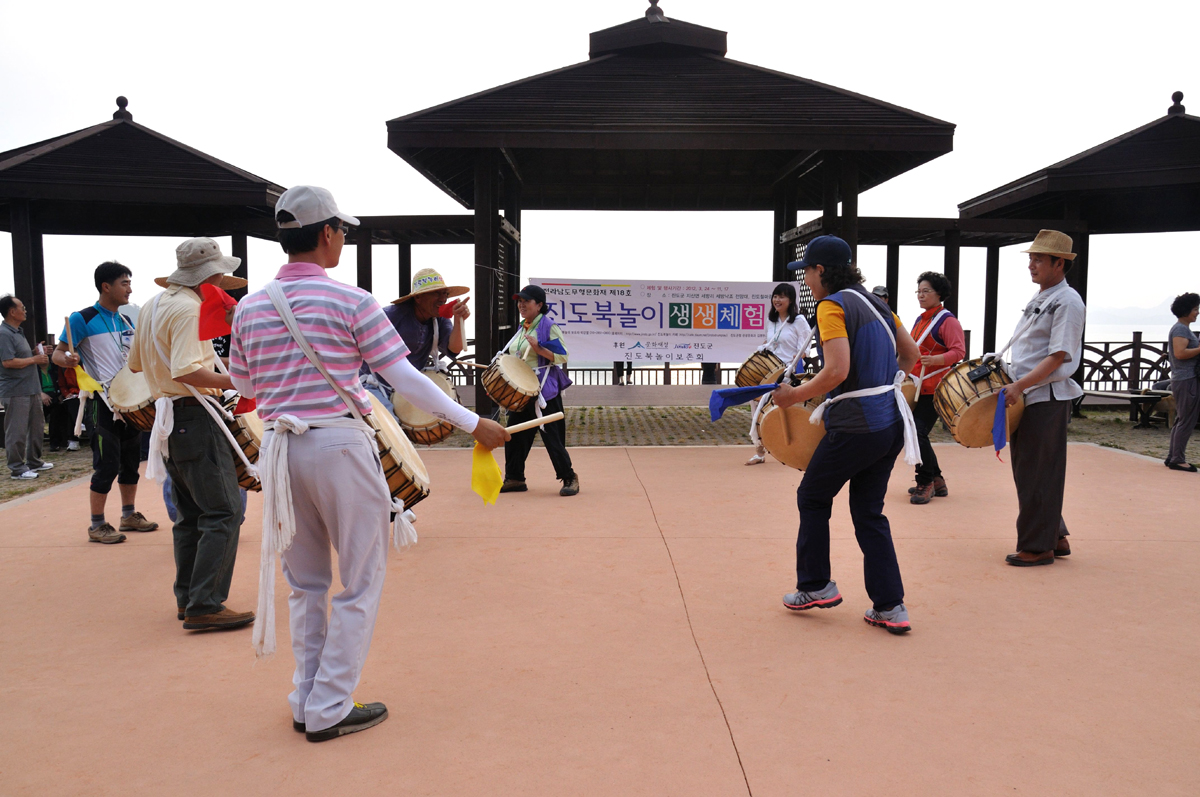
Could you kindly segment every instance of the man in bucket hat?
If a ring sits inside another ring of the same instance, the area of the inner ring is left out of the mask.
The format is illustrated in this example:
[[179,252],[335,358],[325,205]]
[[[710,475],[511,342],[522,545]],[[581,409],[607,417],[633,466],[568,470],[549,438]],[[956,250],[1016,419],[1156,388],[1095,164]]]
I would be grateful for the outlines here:
[[226,290],[245,286],[245,280],[228,276],[241,263],[239,258],[223,256],[216,241],[209,238],[192,238],[176,247],[177,269],[167,277],[154,280],[166,288],[142,310],[128,359],[130,371],[143,373],[157,405],[147,475],[160,481],[170,474],[177,514],[173,529],[176,570],[175,590],[178,617],[186,630],[231,629],[246,626],[254,620],[254,612],[237,612],[226,607],[237,551],[242,510],[232,447],[223,428],[202,402],[219,401],[223,391],[233,387],[228,375],[216,371],[218,361],[211,340],[200,340],[201,284],[212,284]]
[[1012,469],[1018,497],[1017,551],[1005,557],[1008,564],[1023,567],[1054,564],[1055,558],[1068,556],[1071,552],[1062,512],[1067,454],[1067,430],[1074,400],[1082,396],[1084,391],[1071,377],[1082,355],[1085,308],[1082,298],[1065,280],[1074,259],[1072,238],[1059,231],[1041,230],[1028,250],[1028,270],[1039,291],[1025,308],[1012,338],[1010,374],[1016,381],[1006,389],[1005,400],[1010,407],[1024,396],[1024,411],[1018,428],[1010,432]]
[[[246,296],[233,319],[230,366],[232,379],[243,395],[255,397],[265,430],[258,468],[263,485],[264,546],[260,568],[259,615],[252,639],[257,656],[274,652],[275,554],[281,554],[283,571],[290,587],[289,614],[295,668],[290,701],[293,729],[317,743],[372,728],[388,718],[384,703],[357,703],[353,698],[371,642],[386,573],[389,513],[398,514],[393,540],[416,541],[384,477],[374,433],[361,419],[370,417],[373,407],[357,375],[364,361],[414,405],[470,433],[487,448],[498,448],[509,436],[501,426],[453,402],[409,363],[407,349],[370,292],[333,280],[326,272],[338,266],[348,227],[359,220],[340,211],[329,191],[309,185],[289,188],[275,204],[279,240],[289,259],[265,289]],[[333,575],[333,548],[343,589],[330,597]]]

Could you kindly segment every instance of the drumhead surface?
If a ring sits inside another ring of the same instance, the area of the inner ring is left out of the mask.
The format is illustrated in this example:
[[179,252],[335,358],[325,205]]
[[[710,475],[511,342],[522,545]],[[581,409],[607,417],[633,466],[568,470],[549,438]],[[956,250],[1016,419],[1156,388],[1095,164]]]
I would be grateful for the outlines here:
[[[955,439],[964,446],[974,448],[989,447],[993,445],[992,429],[994,421],[998,392],[977,400],[962,410],[953,429]],[[1023,413],[1024,403],[1022,396],[1016,404],[1007,409],[1008,438],[1018,426]]]
[[264,425],[254,409],[248,412],[234,417],[242,422],[243,429],[253,442],[260,445],[264,434]]
[[116,409],[123,410],[133,410],[138,409],[152,402],[152,396],[144,373],[133,373],[127,365],[122,367],[111,382],[107,392],[109,400]]
[[497,369],[500,373],[512,386],[528,395],[535,395],[540,392],[540,383],[534,370],[526,361],[519,357],[507,354],[501,356],[496,363]]
[[[759,434],[763,444],[771,456],[787,466],[800,470],[807,468],[815,449],[825,434],[824,422],[813,426],[809,421],[813,409],[803,404],[784,408],[772,405],[766,409],[759,422]],[[787,420],[788,432],[785,438],[783,423],[785,416]]]
[[377,425],[379,437],[415,480],[428,490],[429,484],[429,474],[412,443],[404,433],[395,417],[386,409],[374,395],[367,392],[372,406],[372,413]]
[[[393,403],[396,415],[402,425],[415,428],[422,428],[441,424],[442,421],[412,404],[397,392],[393,397]],[[443,373],[432,371],[421,371],[423,375],[430,380],[449,397],[453,399],[454,395],[450,381]]]

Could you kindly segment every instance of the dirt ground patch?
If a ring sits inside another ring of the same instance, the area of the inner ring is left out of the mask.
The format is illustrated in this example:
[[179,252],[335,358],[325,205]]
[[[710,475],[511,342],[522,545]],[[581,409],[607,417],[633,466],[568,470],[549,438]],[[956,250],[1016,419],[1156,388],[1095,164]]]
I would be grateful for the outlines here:
[[68,451],[51,452],[47,449],[43,451],[44,461],[55,464],[55,469],[41,472],[38,479],[31,482],[10,479],[6,471],[0,479],[0,503],[31,494],[86,475],[90,475],[92,467],[92,455],[90,449],[85,446],[79,451],[72,452]]

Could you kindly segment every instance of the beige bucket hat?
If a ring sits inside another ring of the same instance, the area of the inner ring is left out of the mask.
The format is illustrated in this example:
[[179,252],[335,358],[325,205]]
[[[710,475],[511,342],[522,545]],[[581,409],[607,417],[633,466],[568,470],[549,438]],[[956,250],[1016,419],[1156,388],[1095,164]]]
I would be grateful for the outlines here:
[[1071,261],[1076,258],[1076,254],[1072,253],[1073,239],[1064,233],[1053,230],[1041,230],[1037,235],[1029,248],[1022,253],[1037,253],[1048,254]]
[[[219,245],[214,239],[204,237],[186,240],[176,248],[177,268],[171,275],[154,279],[156,284],[164,288],[171,284],[189,287],[196,287],[214,275],[231,273],[242,263],[240,258],[222,255]],[[218,285],[223,291],[246,287],[247,281],[239,277],[224,276]]]
[[454,297],[467,293],[470,289],[464,286],[447,286],[442,276],[434,269],[427,268],[420,270],[414,275],[410,293],[393,301],[392,304],[401,304],[419,295],[444,290],[449,290],[449,297]]

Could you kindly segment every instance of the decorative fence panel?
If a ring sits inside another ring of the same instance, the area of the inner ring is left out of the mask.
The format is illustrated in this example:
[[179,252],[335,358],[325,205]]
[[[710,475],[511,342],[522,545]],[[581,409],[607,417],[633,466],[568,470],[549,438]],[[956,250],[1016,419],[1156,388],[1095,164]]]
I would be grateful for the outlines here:
[[1085,342],[1084,349],[1083,387],[1087,390],[1119,392],[1134,392],[1151,387],[1157,382],[1169,379],[1170,363],[1168,342],[1143,342],[1140,332],[1134,332],[1132,342]]

